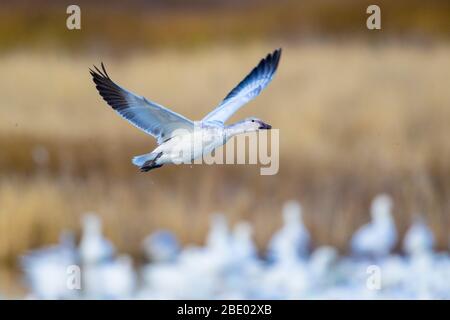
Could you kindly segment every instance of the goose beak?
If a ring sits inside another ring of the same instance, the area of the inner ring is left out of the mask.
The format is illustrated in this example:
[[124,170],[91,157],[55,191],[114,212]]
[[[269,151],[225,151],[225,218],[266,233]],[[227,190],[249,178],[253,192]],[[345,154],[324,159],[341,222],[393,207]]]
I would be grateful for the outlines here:
[[270,125],[262,122],[260,125],[259,129],[265,130],[269,130],[273,127]]

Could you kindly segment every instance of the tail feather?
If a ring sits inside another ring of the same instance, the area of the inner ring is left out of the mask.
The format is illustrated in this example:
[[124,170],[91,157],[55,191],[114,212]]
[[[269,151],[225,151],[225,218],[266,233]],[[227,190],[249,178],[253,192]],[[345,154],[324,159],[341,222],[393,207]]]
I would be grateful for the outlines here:
[[147,172],[154,169],[159,168],[163,166],[162,164],[158,165],[153,164],[149,165],[145,165],[141,167],[140,166],[140,171],[143,172]]
[[132,163],[137,166],[140,167],[141,167],[146,163],[149,161],[155,160],[155,158],[159,155],[156,153],[149,153],[147,154],[136,156],[132,159]]
[[140,171],[142,172],[146,172],[156,168],[158,168],[162,166],[162,164],[157,164],[156,162],[158,159],[162,154],[162,152],[158,153],[151,153],[138,156],[134,157],[132,161],[134,165],[140,167]]

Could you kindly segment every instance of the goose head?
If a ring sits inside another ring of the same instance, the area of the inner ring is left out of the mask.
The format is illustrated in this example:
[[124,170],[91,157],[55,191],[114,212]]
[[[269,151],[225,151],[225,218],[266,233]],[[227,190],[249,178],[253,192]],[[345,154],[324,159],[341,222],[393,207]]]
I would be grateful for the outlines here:
[[234,135],[235,134],[253,132],[260,130],[269,130],[273,127],[272,126],[255,117],[250,117],[233,124],[229,126],[229,130],[230,128]]
[[374,221],[382,223],[383,222],[387,222],[392,220],[392,212],[393,202],[390,196],[386,194],[381,194],[376,196],[372,202],[371,207],[371,212],[372,218]]
[[272,126],[271,125],[266,123],[259,119],[254,117],[250,117],[243,120],[243,126],[245,126],[250,131],[264,130],[268,130],[272,128]]

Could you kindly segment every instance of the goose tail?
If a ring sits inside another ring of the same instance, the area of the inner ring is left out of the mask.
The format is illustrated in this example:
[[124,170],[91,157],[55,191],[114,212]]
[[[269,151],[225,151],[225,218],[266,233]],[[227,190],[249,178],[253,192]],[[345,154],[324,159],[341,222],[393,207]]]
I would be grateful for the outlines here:
[[132,162],[134,165],[139,167],[143,166],[146,162],[154,160],[158,155],[158,153],[147,153],[149,154],[140,155],[133,157]]
[[157,164],[156,161],[162,154],[162,152],[158,153],[150,153],[142,155],[136,156],[132,159],[132,163],[137,166],[140,167],[141,171],[145,172],[151,170],[151,169],[161,167],[162,165]]

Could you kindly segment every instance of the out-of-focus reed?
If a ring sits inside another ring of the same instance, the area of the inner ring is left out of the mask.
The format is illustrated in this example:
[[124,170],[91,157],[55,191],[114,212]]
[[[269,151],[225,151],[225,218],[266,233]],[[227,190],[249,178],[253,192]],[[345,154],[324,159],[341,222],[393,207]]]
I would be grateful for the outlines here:
[[287,198],[299,199],[305,206],[304,218],[315,244],[330,243],[345,250],[351,233],[361,224],[367,221],[369,200],[378,192],[387,192],[395,198],[394,217],[401,232],[409,225],[411,214],[424,211],[437,238],[438,248],[446,247],[448,242],[450,185],[450,150],[448,121],[450,117],[449,66],[450,47],[444,44],[427,47],[389,44],[374,46],[356,42],[342,44],[328,43],[285,46],[279,71],[270,87],[259,97],[237,113],[231,121],[254,114],[280,129],[280,172],[274,176],[260,176],[258,168],[246,166],[167,166],[146,174],[139,173],[130,163],[131,156],[149,151],[154,145],[153,141],[114,114],[98,95],[88,74],[88,67],[103,59],[111,77],[121,85],[173,109],[193,119],[200,119],[277,43],[178,51],[167,49],[149,52],[143,51],[123,56],[74,55],[51,52],[39,53],[20,51],[1,55],[0,70],[9,77],[0,77],[1,99],[0,118],[0,260],[13,261],[29,248],[55,241],[61,229],[75,227],[80,214],[90,210],[100,213],[105,223],[106,234],[124,251],[137,254],[142,237],[157,228],[171,228],[185,241],[200,241],[204,236],[210,212],[224,211],[232,222],[243,218],[254,222],[256,240],[262,246],[281,222],[279,206]]

